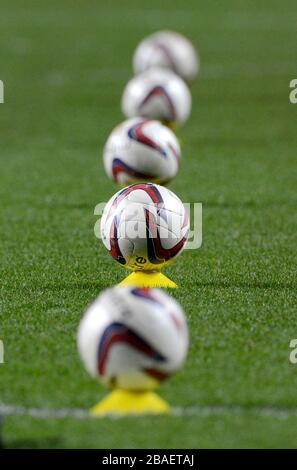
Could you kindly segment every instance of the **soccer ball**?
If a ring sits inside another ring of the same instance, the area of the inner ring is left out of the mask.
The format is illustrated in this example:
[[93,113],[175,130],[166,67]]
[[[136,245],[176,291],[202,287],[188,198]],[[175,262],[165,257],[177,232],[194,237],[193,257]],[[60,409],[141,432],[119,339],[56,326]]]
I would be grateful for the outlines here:
[[133,118],[122,123],[113,130],[106,143],[103,154],[105,170],[108,176],[115,181],[121,184],[126,185],[139,181],[149,181],[162,184],[166,184],[174,178],[178,171],[180,158],[180,147],[177,138],[171,130],[158,121],[141,118]]
[[184,81],[177,75],[169,69],[155,68],[146,71],[136,76],[129,81],[124,90],[122,97],[122,110],[125,116],[130,118],[139,116],[163,121],[167,123],[183,124],[189,116],[191,109],[191,103],[192,101],[190,92]]
[[133,270],[158,271],[173,260],[183,249],[187,240],[189,229],[189,222],[187,213],[181,201],[173,192],[161,186],[149,183],[139,183],[127,187],[116,193],[105,206],[101,220],[101,239],[112,257],[125,267]]
[[188,346],[188,332],[186,320],[183,311],[177,302],[159,289],[138,288],[131,286],[110,288],[104,291],[87,310],[79,326],[78,333],[78,349],[83,362],[87,370],[93,377],[102,379],[103,383],[111,387],[136,391],[150,390],[158,385],[159,381],[167,378],[180,368],[186,357]]
[[199,57],[192,43],[185,37],[178,33],[170,31],[160,31],[149,36],[139,43],[133,57],[133,68],[136,75],[153,67],[160,67],[169,68],[189,83],[197,76],[199,69]]

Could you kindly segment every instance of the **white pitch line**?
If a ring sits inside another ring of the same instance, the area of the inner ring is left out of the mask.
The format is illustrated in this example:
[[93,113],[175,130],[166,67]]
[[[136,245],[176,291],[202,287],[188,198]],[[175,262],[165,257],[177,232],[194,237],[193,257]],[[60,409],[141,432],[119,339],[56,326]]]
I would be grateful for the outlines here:
[[[175,417],[200,417],[219,416],[233,414],[245,415],[248,414],[257,414],[264,417],[273,417],[279,419],[285,420],[291,417],[297,417],[297,407],[293,407],[261,406],[224,405],[214,405],[210,406],[206,405],[196,405],[198,406],[180,407],[173,407],[171,415]],[[7,405],[0,402],[0,415],[7,416],[27,416],[40,419],[61,419],[65,418],[86,419],[95,419],[89,415],[88,409],[72,408],[63,408],[59,409],[49,408],[34,408],[15,405]],[[115,416],[111,414],[110,418],[115,418]]]

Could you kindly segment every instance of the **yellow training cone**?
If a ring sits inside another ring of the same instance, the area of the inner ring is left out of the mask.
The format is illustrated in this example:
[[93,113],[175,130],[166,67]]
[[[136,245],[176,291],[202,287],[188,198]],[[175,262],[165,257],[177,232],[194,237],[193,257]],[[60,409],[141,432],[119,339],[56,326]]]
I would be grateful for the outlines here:
[[170,414],[170,408],[169,404],[155,393],[153,392],[132,392],[130,391],[117,389],[113,391],[99,402],[99,403],[90,409],[90,414],[94,417],[103,417],[111,415],[116,416],[138,415],[153,414]]
[[178,286],[176,283],[160,272],[140,271],[135,271],[128,275],[125,279],[118,284],[121,285],[132,285],[138,287],[154,287],[173,288],[177,288]]

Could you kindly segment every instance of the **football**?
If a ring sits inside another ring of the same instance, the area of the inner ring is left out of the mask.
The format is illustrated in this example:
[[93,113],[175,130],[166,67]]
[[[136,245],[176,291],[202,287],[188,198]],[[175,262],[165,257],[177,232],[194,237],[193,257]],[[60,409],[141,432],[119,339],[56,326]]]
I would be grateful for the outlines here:
[[101,379],[107,386],[135,391],[149,390],[157,386],[160,381],[169,377],[181,366],[186,357],[188,346],[188,331],[185,316],[179,304],[168,295],[158,289],[138,288],[131,286],[123,286],[105,290],[88,309],[82,319],[78,331],[78,349],[83,362],[87,370],[93,377]]
[[167,124],[181,125],[187,120],[190,114],[192,101],[191,94],[187,85],[181,78],[169,69],[161,68],[155,68],[147,70],[131,79],[125,87],[122,97],[122,111],[127,118],[138,117],[139,116],[162,121]]
[[150,183],[137,183],[121,190],[115,194],[105,206],[101,220],[101,238],[110,255],[123,266],[133,270],[158,271],[173,260],[183,249],[188,238],[189,226],[189,219],[185,208],[181,201],[173,192],[162,186]]
[[172,180],[178,172],[181,152],[178,141],[174,133],[167,127],[158,121],[141,118],[132,118],[117,126],[110,135],[106,143],[103,154],[104,165],[107,175],[113,180],[122,185],[126,185],[134,183],[138,181],[148,181],[161,184],[166,184]]
[[160,31],[149,36],[142,40],[136,49],[133,58],[133,68],[136,75],[153,67],[160,67],[169,68],[181,77],[188,82],[192,82],[198,74],[200,63],[198,54],[193,45],[186,37],[176,32],[170,31]]

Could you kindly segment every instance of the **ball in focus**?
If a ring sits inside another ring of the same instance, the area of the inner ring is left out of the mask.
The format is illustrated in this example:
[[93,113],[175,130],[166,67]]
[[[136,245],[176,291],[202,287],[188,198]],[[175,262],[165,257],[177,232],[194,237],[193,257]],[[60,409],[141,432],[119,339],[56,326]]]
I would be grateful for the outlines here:
[[188,238],[189,226],[189,219],[185,208],[181,201],[173,192],[162,186],[150,183],[139,183],[127,187],[116,193],[105,206],[101,221],[101,239],[112,257],[125,267],[133,270],[158,271],[173,260],[183,249]]
[[184,123],[190,115],[192,102],[190,91],[185,82],[177,75],[169,69],[155,68],[146,71],[136,76],[129,81],[124,90],[122,97],[122,111],[127,118],[130,118],[139,116],[162,121],[165,123],[180,125]]
[[197,76],[199,69],[199,57],[192,43],[185,37],[177,32],[169,31],[160,31],[145,38],[138,46],[133,57],[133,68],[136,75],[154,67],[162,67],[170,69],[185,80],[187,82],[192,82]]
[[124,122],[116,127],[110,135],[106,143],[103,154],[104,164],[105,169],[108,176],[119,184],[126,185],[134,183],[138,181],[149,181],[161,184],[166,184],[172,180],[176,175],[178,171],[180,158],[180,147],[177,139],[174,133],[166,126],[155,120],[150,120],[143,118],[134,118]]
[[159,381],[167,378],[180,368],[186,357],[188,346],[188,331],[185,316],[177,302],[159,289],[149,289],[126,286],[112,288],[103,292],[87,310],[79,326],[78,333],[78,349],[83,362],[88,372],[95,378],[100,378],[107,386],[134,391],[143,391],[155,388]]

